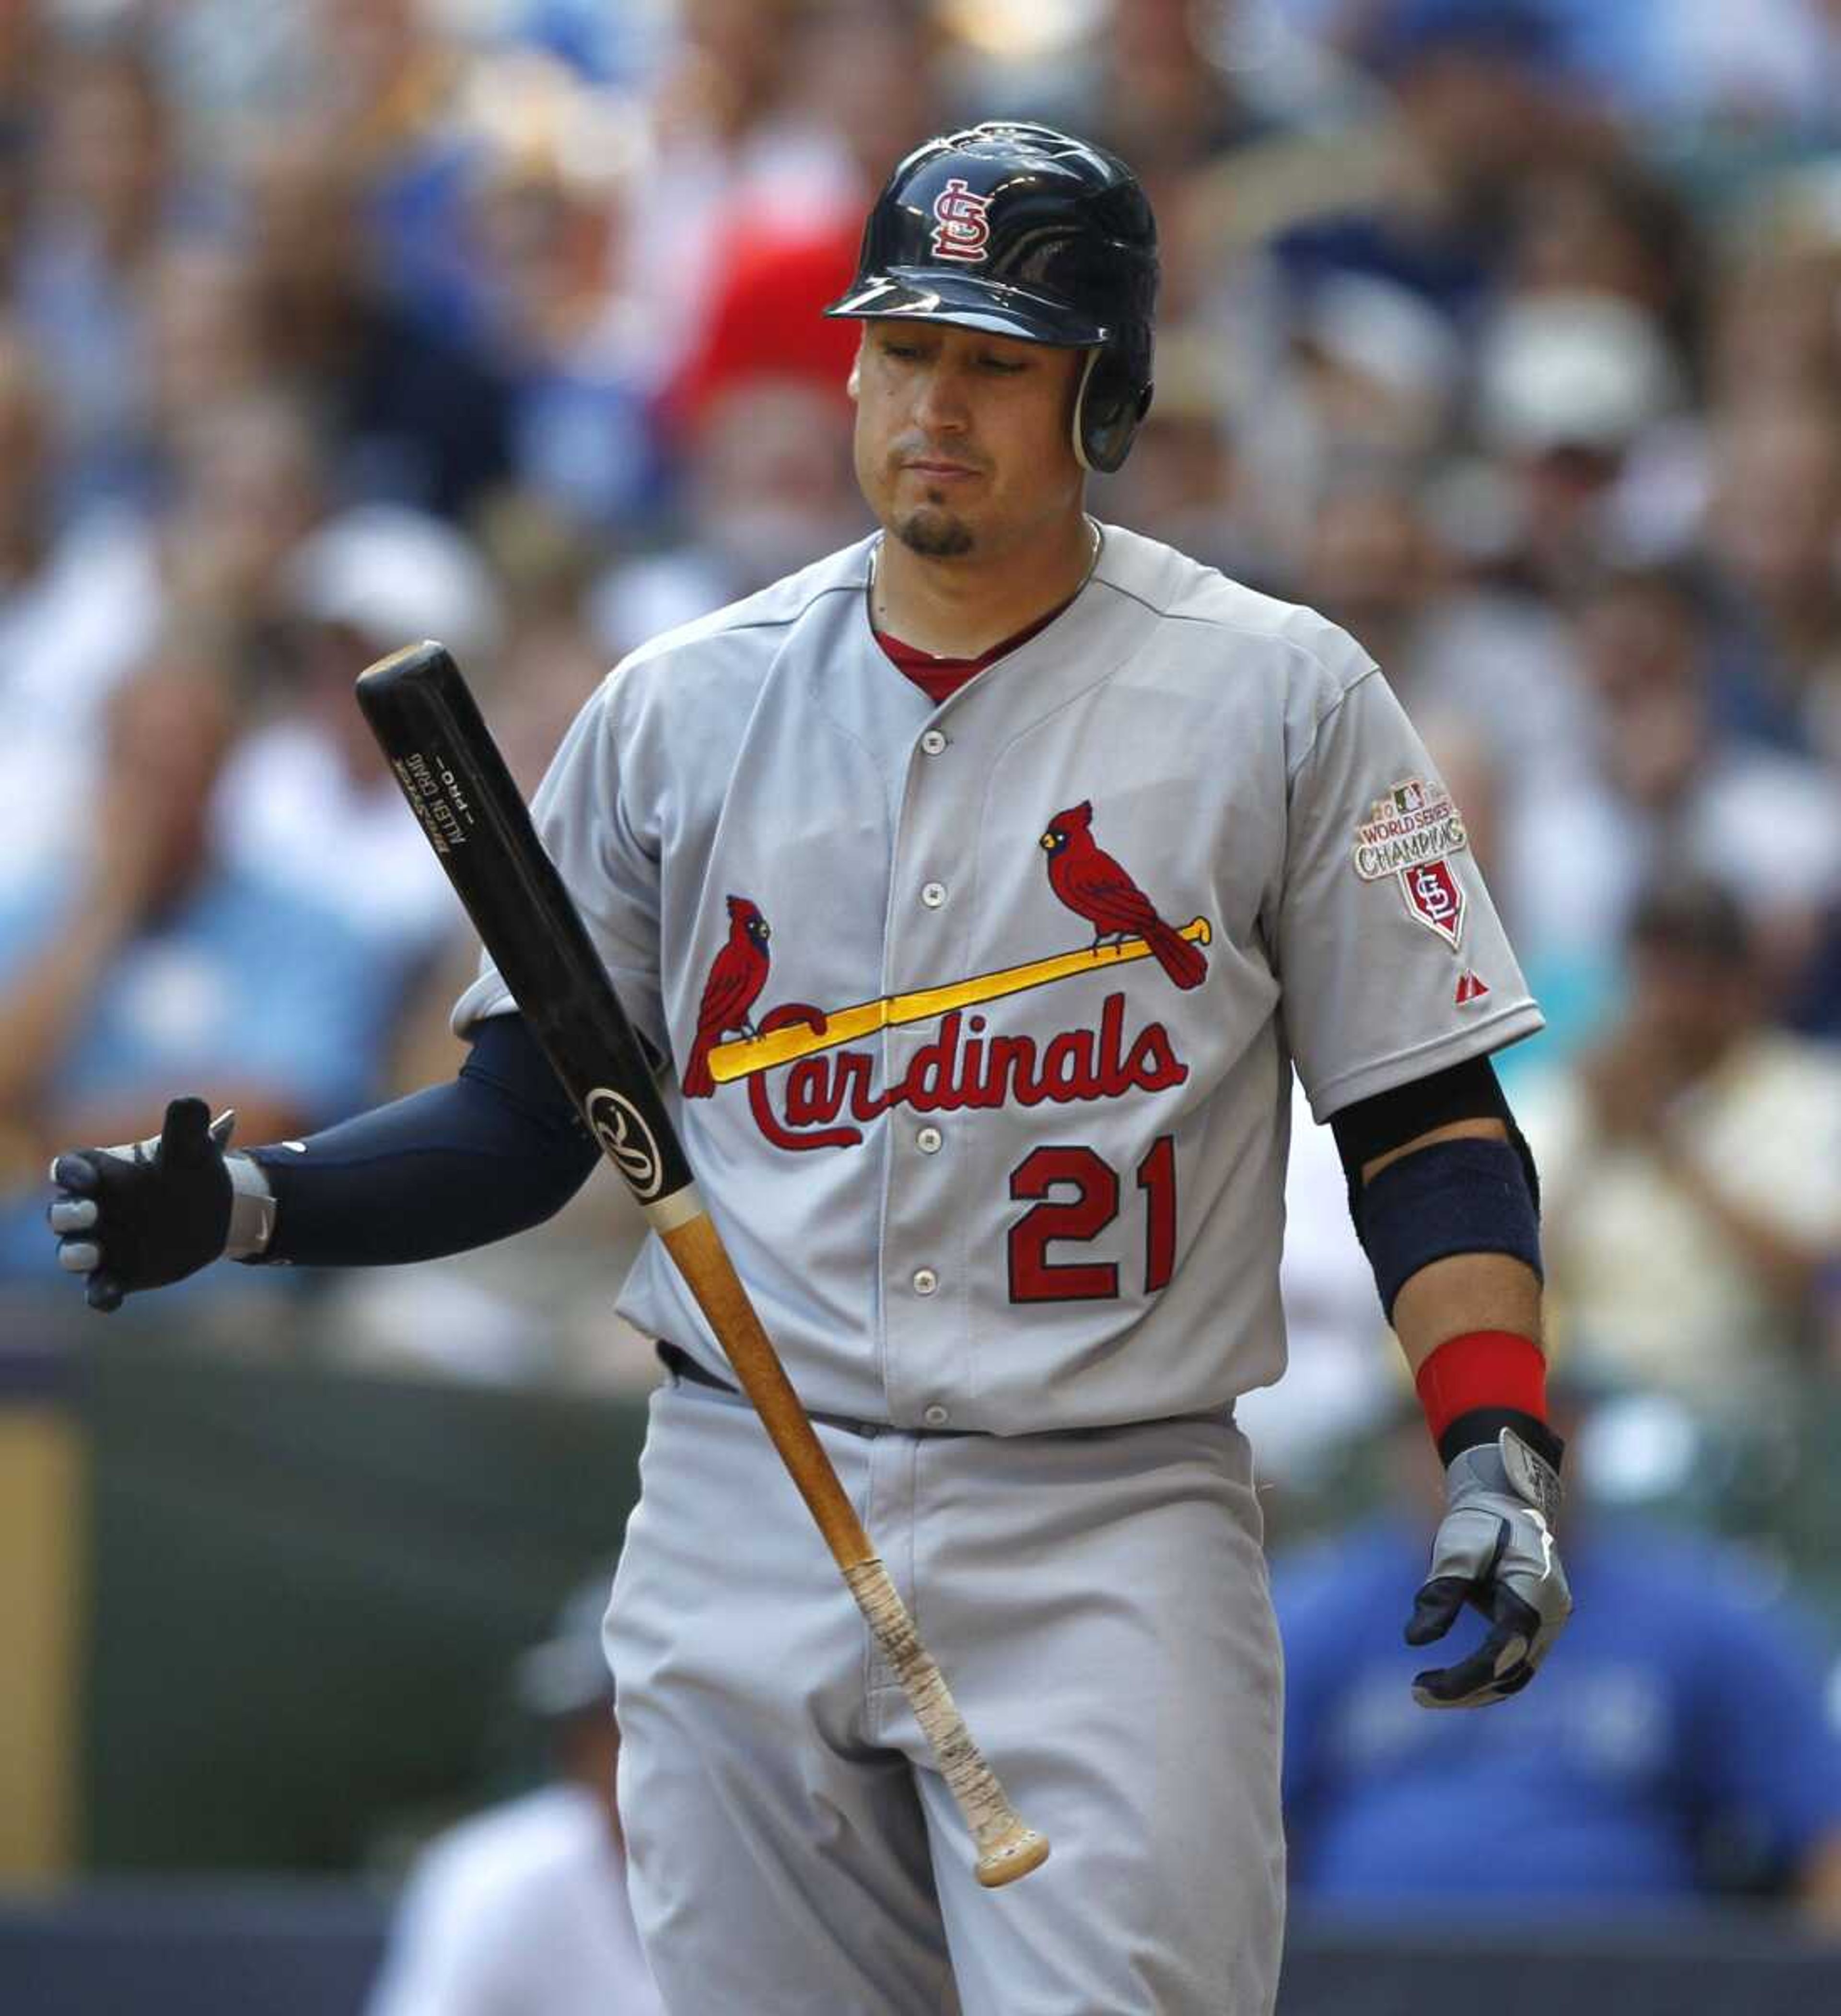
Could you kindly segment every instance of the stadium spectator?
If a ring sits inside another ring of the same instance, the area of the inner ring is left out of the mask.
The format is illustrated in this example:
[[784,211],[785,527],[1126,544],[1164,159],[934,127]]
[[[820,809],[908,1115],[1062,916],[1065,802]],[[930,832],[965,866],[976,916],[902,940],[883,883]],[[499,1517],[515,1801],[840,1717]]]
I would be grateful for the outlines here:
[[227,859],[336,909],[398,979],[438,947],[455,924],[455,902],[444,874],[405,808],[389,767],[352,698],[352,682],[367,664],[404,645],[431,637],[448,644],[463,665],[473,667],[497,649],[500,632],[496,591],[481,554],[463,535],[433,517],[398,506],[374,503],[337,515],[291,550],[278,595],[293,632],[288,703],[237,747],[226,768],[216,801],[216,830]]
[[393,297],[408,317],[439,343],[469,343],[478,335],[480,274],[468,225],[468,195],[480,140],[469,106],[474,92],[489,103],[501,85],[482,74],[485,53],[452,31],[442,9],[425,0],[317,0],[307,10],[306,115],[324,159],[339,161],[351,178],[356,200],[354,218],[372,269],[388,275]]
[[1408,0],[1408,4],[1361,10],[1354,52],[1386,81],[1399,121],[1383,185],[1363,203],[1348,200],[1280,233],[1271,248],[1284,273],[1300,292],[1329,273],[1354,272],[1389,279],[1419,293],[1462,329],[1476,319],[1501,283],[1509,242],[1505,229],[1515,192],[1530,173],[1595,143],[1600,125],[1570,85],[1563,40],[1550,13],[1534,0],[1494,0],[1486,8],[1452,0]]
[[365,187],[352,164],[327,149],[322,135],[309,129],[282,130],[257,145],[241,185],[246,207],[243,232],[264,355],[276,381],[318,415],[337,495],[345,502],[391,502],[458,517],[477,506],[509,473],[510,413],[508,388],[459,333],[425,328],[387,290],[361,229]]
[[1820,750],[1832,765],[1841,765],[1841,398],[1811,394],[1745,398],[1714,417],[1705,556],[1718,615],[1713,698],[1720,727],[1800,750]]
[[519,1705],[548,1735],[552,1775],[547,1785],[462,1822],[427,1847],[401,1899],[386,1963],[368,2003],[367,2016],[663,2016],[645,1964],[627,1901],[624,1848],[613,1787],[618,1744],[613,1692],[599,1636],[609,1575],[602,1571],[566,1604],[552,1637],[524,1655],[516,1678]]
[[845,387],[858,340],[851,323],[823,318],[823,308],[847,290],[854,273],[858,232],[842,222],[826,230],[791,232],[744,219],[735,221],[732,246],[710,295],[705,326],[664,397],[663,415],[681,457],[716,406],[733,390],[778,381],[818,392],[839,415],[847,412]]
[[1755,937],[1737,900],[1717,882],[1666,869],[1638,901],[1628,931],[1630,977],[1627,1003],[1600,1039],[1570,1069],[1518,1084],[1517,1108],[1542,1175],[1544,1240],[1551,1321],[1570,1363],[1677,1395],[1713,1417],[1765,1421],[1792,1402],[1799,1376],[1841,1370],[1818,1361],[1818,1290],[1841,1254],[1841,1065],[1834,1051],[1771,1027]]
[[585,528],[637,536],[660,502],[666,477],[650,410],[657,391],[656,344],[641,304],[616,286],[619,247],[635,194],[637,159],[625,109],[587,89],[556,63],[499,64],[498,90],[469,185],[469,225],[479,257],[481,315],[493,355],[511,384],[512,479],[518,491],[569,515]]
[[[1309,532],[1301,580],[1303,595],[1362,639],[1415,716],[1465,722],[1483,747],[1510,794],[1541,790],[1550,777],[1571,777],[1589,759],[1591,718],[1565,623],[1550,602],[1469,576],[1440,521],[1439,502],[1413,481],[1410,469],[1357,466],[1335,477],[1322,491]],[[1507,889],[1499,900],[1522,942]]]
[[1505,520],[1493,549],[1478,553],[1505,588],[1562,607],[1594,585],[1607,563],[1631,554],[1638,520],[1631,491],[1640,482],[1644,440],[1675,410],[1681,396],[1680,369],[1657,319],[1630,301],[1608,293],[1540,292],[1510,297],[1480,332],[1475,430],[1504,477]]
[[1240,355],[1226,375],[1240,459],[1247,473],[1246,512],[1257,547],[1278,570],[1277,585],[1289,589],[1307,565],[1318,512],[1337,488],[1401,481],[1417,488],[1445,448],[1453,423],[1463,367],[1463,350],[1444,318],[1410,289],[1376,275],[1326,274],[1289,308],[1272,355],[1260,362]]
[[[1761,203],[1715,267],[1701,275],[1709,299],[1703,371],[1706,401],[1717,411],[1728,411],[1749,400],[1841,398],[1841,337],[1832,305],[1841,283],[1841,235],[1829,214],[1832,201],[1824,185],[1811,187],[1803,203],[1780,183],[1778,203]],[[1773,207],[1792,211],[1790,220],[1773,223]],[[1807,221],[1793,215],[1801,207],[1814,212]]]
[[850,409],[829,384],[765,376],[740,379],[707,403],[689,446],[682,477],[689,535],[678,546],[615,566],[594,592],[591,612],[609,658],[616,660],[663,628],[704,614],[757,589],[796,563],[796,555],[840,545],[861,531],[862,507],[850,477]]
[[[1422,1522],[1440,1483],[1434,1453],[1415,1411],[1390,1449],[1393,1487],[1385,1510],[1309,1552],[1280,1559],[1273,1585],[1287,1664],[1285,1808],[1293,1899],[1339,1915],[1380,1917],[1404,1910],[1517,1923],[1562,1917],[1628,1920],[1741,1893],[1792,1899],[1814,1929],[1841,1936],[1841,1737],[1825,1715],[1820,1636],[1794,1605],[1764,1600],[1761,1570],[1710,1543],[1595,1513],[1574,1462],[1565,1522],[1566,1561],[1577,1604],[1564,1646],[1532,1689],[1498,1715],[1428,1715],[1415,1707],[1408,1683],[1426,1654],[1398,1643],[1398,1616],[1425,1571]],[[1472,1816],[1482,1810],[1514,1815],[1480,1853]]]
[[1753,0],[1745,9],[1660,0],[1609,9],[1572,0],[1566,10],[1585,51],[1598,48],[1612,59],[1602,70],[1622,103],[1646,125],[1692,136],[1705,149],[1767,146],[1789,152],[1834,139],[1841,129],[1841,28],[1829,0]]
[[1245,91],[1242,80],[1258,77],[1257,67],[1239,72],[1220,63],[1210,36],[1237,8],[1198,9],[1185,0],[1113,0],[1105,11],[1094,54],[1092,96],[1084,127],[1076,113],[1072,122],[1121,153],[1153,187],[1280,130],[1275,113]]
[[308,413],[284,394],[264,390],[212,402],[183,422],[167,446],[167,472],[163,508],[144,519],[174,618],[217,635],[245,686],[257,686],[272,667],[281,619],[283,575],[296,546],[316,524],[325,509],[326,475]]
[[178,142],[152,55],[138,42],[123,38],[65,50],[53,64],[45,106],[49,121],[41,158],[42,182],[16,282],[16,304],[52,373],[65,447],[59,473],[66,502],[87,504],[130,494],[135,472],[128,452],[145,365],[146,285],[165,237],[193,200],[181,189]]
[[192,428],[223,406],[242,405],[271,393],[270,370],[261,347],[250,275],[229,246],[218,238],[189,233],[164,241],[145,275],[142,293],[145,344],[134,411],[124,421],[124,454],[131,465],[131,488],[137,500],[156,509],[164,505],[179,444]]
[[1806,962],[1820,916],[1841,891],[1841,801],[1832,775],[1809,758],[1721,736],[1711,711],[1710,634],[1700,602],[1688,586],[1666,571],[1641,569],[1609,576],[1581,605],[1574,625],[1578,662],[1595,716],[1591,739],[1570,771],[1548,771],[1507,808],[1498,882],[1518,930],[1518,949],[1530,973],[1582,998],[1605,999],[1636,889],[1673,863],[1729,880],[1758,934],[1771,998],[1780,999]]
[[[59,1144],[132,1141],[179,1084],[207,1099],[214,1113],[235,1107],[244,1139],[282,1139],[354,1110],[376,1083],[387,1033],[388,999],[379,962],[329,909],[293,893],[275,876],[226,862],[212,841],[208,812],[212,789],[236,732],[235,701],[223,668],[176,639],[115,689],[106,705],[103,769],[92,819],[59,827],[60,857],[0,904],[0,1282],[45,1283],[42,1177],[45,1160]],[[313,851],[319,829],[310,824],[291,837],[290,851]],[[217,1280],[200,1293],[249,1291],[243,1282]]]
[[620,290],[642,303],[667,376],[699,342],[721,272],[721,256],[736,219],[747,218],[764,228],[813,227],[859,209],[859,170],[825,113],[800,102],[798,72],[803,0],[686,0],[678,11],[678,41],[647,98],[645,200],[635,205],[621,243]]
[[804,116],[836,135],[861,199],[859,207],[866,209],[894,160],[932,135],[955,123],[946,101],[952,47],[940,9],[926,0],[820,0],[807,8],[799,27],[790,87],[793,103]]
[[1682,197],[1634,155],[1609,145],[1595,154],[1545,163],[1518,184],[1512,193],[1507,283],[1515,293],[1585,294],[1624,300],[1655,319],[1673,344],[1685,347],[1693,340],[1698,307],[1699,243],[1692,214]]
[[36,349],[16,322],[0,322],[0,805],[4,805],[7,844],[0,852],[0,896],[35,874],[64,843],[68,809],[90,795],[97,711],[108,693],[142,653],[163,619],[166,599],[156,553],[142,525],[121,508],[99,506],[73,517],[59,511],[57,496],[62,450],[46,373]]

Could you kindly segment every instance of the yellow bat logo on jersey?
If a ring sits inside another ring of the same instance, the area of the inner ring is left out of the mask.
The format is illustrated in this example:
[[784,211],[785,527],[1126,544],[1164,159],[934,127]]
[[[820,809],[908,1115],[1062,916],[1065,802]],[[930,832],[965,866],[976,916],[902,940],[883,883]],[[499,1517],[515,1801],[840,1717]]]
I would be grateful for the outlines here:
[[[1115,989],[1102,1003],[1097,1023],[1043,1036],[1016,1031],[990,1032],[979,1006],[1077,976],[1160,955],[1145,939],[1127,938],[931,988],[855,1004],[829,1014],[805,1003],[785,1003],[762,1017],[753,1037],[711,1046],[705,1058],[712,1079],[746,1079],[750,1115],[769,1144],[792,1151],[854,1147],[863,1139],[862,1127],[899,1105],[918,1112],[1084,1102],[1161,1091],[1184,1083],[1189,1074],[1163,1022],[1152,1020],[1128,1031],[1124,992]],[[850,1043],[886,1028],[937,1020],[938,1034],[912,1053],[898,1082],[879,1087],[877,1057]],[[1206,919],[1196,918],[1180,934],[1186,947],[1206,945],[1213,935]],[[776,1065],[790,1067],[777,1084],[769,1074]]]
[[[714,1045],[707,1057],[710,1075],[717,1083],[726,1083],[856,1041],[886,1028],[928,1021],[1100,968],[1127,963],[1151,956],[1151,948],[1142,937],[1128,937],[1120,941],[1071,952],[907,993],[886,996],[817,1015],[815,1021],[781,1026],[750,1039]],[[1213,940],[1209,920],[1198,916],[1176,934],[1190,944],[1206,946]]]

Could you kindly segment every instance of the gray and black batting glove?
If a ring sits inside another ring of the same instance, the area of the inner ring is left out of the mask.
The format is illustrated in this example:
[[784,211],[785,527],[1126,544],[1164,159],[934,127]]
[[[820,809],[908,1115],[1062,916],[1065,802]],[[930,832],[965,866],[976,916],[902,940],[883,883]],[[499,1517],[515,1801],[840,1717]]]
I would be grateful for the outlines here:
[[120,1147],[79,1149],[59,1155],[51,1166],[50,1179],[58,1192],[46,1214],[58,1240],[58,1262],[65,1271],[86,1276],[86,1299],[92,1309],[112,1312],[129,1293],[167,1285],[194,1273],[225,1253],[231,1229],[232,1183],[225,1153],[235,1115],[227,1113],[214,1125],[203,1100],[183,1096],[169,1102],[159,1136]]
[[1415,1700],[1427,1708],[1471,1708],[1495,1702],[1520,1690],[1531,1680],[1572,1610],[1571,1596],[1551,1530],[1562,1496],[1557,1467],[1511,1428],[1503,1427],[1494,1440],[1462,1450],[1447,1466],[1447,1510],[1434,1537],[1429,1576],[1420,1589],[1404,1636],[1408,1644],[1423,1645],[1443,1637],[1467,1604],[1481,1613],[1490,1627],[1478,1650],[1450,1666],[1419,1672],[1412,1683]]

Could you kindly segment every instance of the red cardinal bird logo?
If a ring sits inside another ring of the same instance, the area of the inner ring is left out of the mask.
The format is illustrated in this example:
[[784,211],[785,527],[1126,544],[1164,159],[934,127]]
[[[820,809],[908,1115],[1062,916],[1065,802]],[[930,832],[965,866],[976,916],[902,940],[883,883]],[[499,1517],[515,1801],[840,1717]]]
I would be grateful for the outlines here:
[[1206,960],[1199,950],[1160,918],[1153,906],[1120,864],[1097,846],[1091,833],[1091,804],[1088,801],[1054,815],[1039,843],[1047,852],[1047,870],[1052,891],[1068,908],[1095,927],[1094,949],[1109,938],[1116,941],[1129,935],[1141,936],[1171,981],[1181,989],[1198,986],[1206,976]]
[[702,995],[692,1053],[680,1082],[683,1094],[689,1098],[708,1098],[716,1089],[707,1062],[711,1047],[727,1033],[739,1031],[750,1037],[756,1034],[749,1015],[768,974],[770,927],[753,901],[730,894],[726,902],[731,922],[728,938],[714,960]]

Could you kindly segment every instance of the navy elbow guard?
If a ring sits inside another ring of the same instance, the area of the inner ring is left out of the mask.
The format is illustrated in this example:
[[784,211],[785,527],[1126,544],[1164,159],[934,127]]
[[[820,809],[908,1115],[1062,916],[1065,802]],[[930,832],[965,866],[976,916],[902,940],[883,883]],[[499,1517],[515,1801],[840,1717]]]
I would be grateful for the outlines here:
[[1438,1141],[1400,1157],[1363,1186],[1356,1202],[1355,1223],[1390,1323],[1400,1291],[1415,1273],[1438,1259],[1469,1252],[1498,1252],[1521,1261],[1541,1278],[1537,1214],[1523,1155],[1511,1142],[1487,1139],[1458,1138]]

